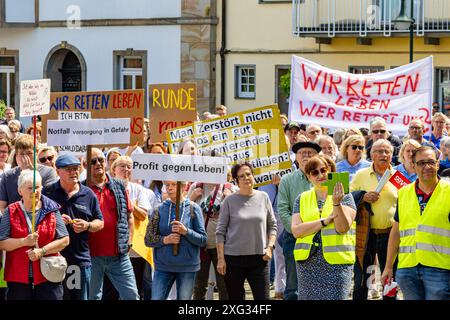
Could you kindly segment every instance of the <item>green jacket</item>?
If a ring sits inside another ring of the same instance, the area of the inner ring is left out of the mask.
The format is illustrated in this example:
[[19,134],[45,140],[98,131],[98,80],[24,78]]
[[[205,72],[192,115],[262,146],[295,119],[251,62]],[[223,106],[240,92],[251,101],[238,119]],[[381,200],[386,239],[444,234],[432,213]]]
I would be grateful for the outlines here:
[[303,192],[310,190],[312,186],[308,179],[300,169],[283,176],[279,185],[278,196],[278,213],[285,230],[291,233],[292,211],[294,206],[294,202],[299,195]]

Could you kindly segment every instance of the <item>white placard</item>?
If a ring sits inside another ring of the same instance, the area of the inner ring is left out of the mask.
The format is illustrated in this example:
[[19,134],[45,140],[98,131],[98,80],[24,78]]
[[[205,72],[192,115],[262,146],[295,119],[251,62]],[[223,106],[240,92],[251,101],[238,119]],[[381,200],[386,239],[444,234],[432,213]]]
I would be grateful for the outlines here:
[[49,114],[50,110],[50,99],[51,83],[50,79],[43,79],[39,80],[31,80],[21,81],[20,100],[20,117],[26,117]]
[[130,144],[130,118],[113,118],[111,119],[94,119],[73,121],[49,120],[47,127],[47,144],[53,146],[89,145]]
[[391,175],[391,171],[388,169],[387,168],[385,172],[379,181],[377,186],[375,190],[375,192],[380,193],[384,186],[388,181]]
[[316,124],[330,128],[358,128],[363,127],[368,128],[371,120],[377,116],[385,118],[388,130],[403,137],[407,132],[409,123],[415,118],[421,118],[425,123],[426,132],[431,131],[431,111],[433,88],[433,58],[429,57],[394,69],[368,74],[352,74],[328,68],[298,56],[293,56],[292,61],[291,90],[289,108],[289,119],[307,124]]
[[132,178],[137,179],[181,181],[199,182],[217,184],[222,184],[227,182],[227,178],[228,162],[227,158],[199,156],[178,155],[144,154],[132,155],[133,163]]

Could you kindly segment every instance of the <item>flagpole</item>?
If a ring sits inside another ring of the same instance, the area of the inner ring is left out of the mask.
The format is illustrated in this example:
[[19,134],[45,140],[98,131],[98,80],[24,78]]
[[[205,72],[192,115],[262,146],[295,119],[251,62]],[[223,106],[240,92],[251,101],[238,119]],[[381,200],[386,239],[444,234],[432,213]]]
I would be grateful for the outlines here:
[[36,209],[36,174],[37,166],[36,162],[37,154],[37,131],[36,120],[36,116],[33,116],[33,131],[34,135],[33,166],[33,184],[32,205],[32,233],[36,232],[35,231]]

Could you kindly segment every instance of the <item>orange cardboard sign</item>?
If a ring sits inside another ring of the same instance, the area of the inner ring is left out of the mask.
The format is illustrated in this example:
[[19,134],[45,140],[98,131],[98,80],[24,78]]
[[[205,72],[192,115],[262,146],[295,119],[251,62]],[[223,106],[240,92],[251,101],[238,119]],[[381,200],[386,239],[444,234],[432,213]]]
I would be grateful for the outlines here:
[[151,142],[158,142],[166,141],[166,131],[178,127],[191,124],[196,120],[196,108],[197,96],[195,83],[181,83],[179,84],[167,84],[149,85],[150,122]]

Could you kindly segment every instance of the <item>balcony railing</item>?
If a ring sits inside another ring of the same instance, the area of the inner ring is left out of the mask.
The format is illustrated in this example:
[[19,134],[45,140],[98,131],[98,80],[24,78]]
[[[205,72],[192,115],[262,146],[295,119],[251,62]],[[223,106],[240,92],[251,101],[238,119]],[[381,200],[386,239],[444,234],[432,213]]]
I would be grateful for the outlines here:
[[[401,0],[293,0],[293,35],[299,37],[319,37],[354,36],[365,37],[369,35],[388,37],[395,33],[405,33],[410,30],[399,30],[395,29],[393,21],[399,15]],[[450,33],[450,0],[414,0],[414,31],[417,36],[423,36],[427,33]],[[406,0],[406,14],[411,15],[410,0]]]

